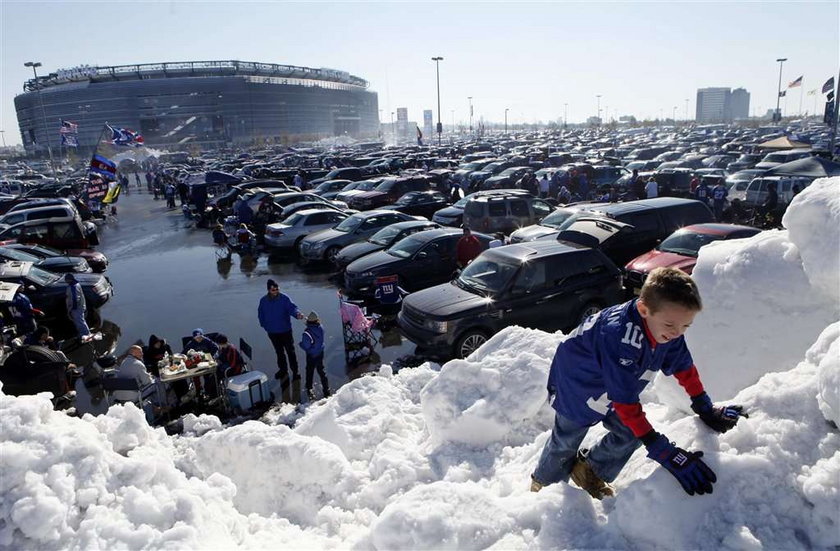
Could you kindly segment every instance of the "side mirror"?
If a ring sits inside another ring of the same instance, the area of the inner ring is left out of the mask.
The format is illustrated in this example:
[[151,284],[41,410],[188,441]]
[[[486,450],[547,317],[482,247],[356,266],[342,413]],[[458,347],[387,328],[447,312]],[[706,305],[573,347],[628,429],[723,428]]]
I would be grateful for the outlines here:
[[31,285],[27,285],[26,287],[26,291],[29,292],[33,292],[37,291],[37,288],[35,286]]
[[428,253],[424,251],[420,251],[416,256],[416,259],[420,260],[428,258]]

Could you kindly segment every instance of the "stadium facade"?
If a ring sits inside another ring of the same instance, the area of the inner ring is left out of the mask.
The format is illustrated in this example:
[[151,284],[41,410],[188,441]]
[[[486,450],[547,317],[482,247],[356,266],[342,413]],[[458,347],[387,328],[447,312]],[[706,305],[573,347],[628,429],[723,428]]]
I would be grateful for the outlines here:
[[377,93],[368,90],[368,81],[343,71],[241,61],[195,61],[100,67],[85,66],[62,70],[27,81],[23,93],[15,97],[15,106],[23,144],[28,153],[46,153],[47,139],[54,152],[61,149],[60,120],[68,120],[78,124],[79,148],[91,148],[97,141],[105,123],[142,133],[147,145],[171,148],[197,144],[203,147],[216,147],[228,144],[291,143],[334,136],[373,137],[379,132]]

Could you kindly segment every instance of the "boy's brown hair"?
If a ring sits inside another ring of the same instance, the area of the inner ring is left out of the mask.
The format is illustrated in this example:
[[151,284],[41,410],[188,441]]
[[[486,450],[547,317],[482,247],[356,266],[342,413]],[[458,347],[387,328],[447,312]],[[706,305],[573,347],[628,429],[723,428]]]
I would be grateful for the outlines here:
[[640,298],[652,313],[657,312],[666,302],[675,304],[696,312],[702,311],[702,301],[696,284],[690,276],[680,270],[669,267],[661,267],[655,269],[649,274],[640,292]]

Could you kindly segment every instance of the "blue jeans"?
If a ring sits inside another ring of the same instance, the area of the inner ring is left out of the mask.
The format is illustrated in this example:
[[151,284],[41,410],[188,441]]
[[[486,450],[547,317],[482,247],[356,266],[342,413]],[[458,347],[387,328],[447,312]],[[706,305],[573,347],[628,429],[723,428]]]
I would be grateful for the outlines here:
[[[591,426],[577,424],[555,412],[555,422],[552,433],[543,450],[536,469],[533,474],[534,479],[544,485],[568,481],[580,445]],[[587,462],[599,478],[607,482],[613,481],[637,448],[641,445],[641,441],[633,435],[632,431],[622,423],[612,409],[601,422],[609,432],[587,453]]]
[[85,317],[85,311],[79,309],[69,310],[69,316],[75,327],[80,337],[86,336],[90,334],[90,330],[86,322]]

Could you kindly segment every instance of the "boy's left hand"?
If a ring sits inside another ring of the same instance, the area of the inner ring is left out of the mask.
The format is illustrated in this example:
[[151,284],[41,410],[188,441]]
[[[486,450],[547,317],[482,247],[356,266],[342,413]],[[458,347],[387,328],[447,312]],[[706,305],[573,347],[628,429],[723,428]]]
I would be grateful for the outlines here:
[[740,417],[749,417],[741,405],[730,405],[719,407],[715,407],[707,394],[704,392],[692,399],[692,409],[707,426],[720,433],[724,433],[735,427]]

